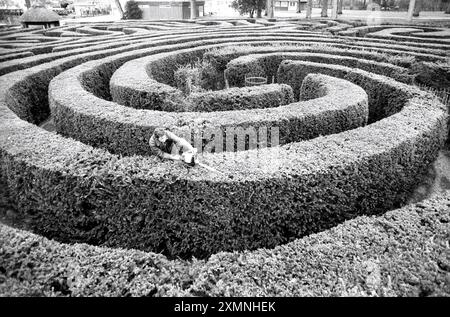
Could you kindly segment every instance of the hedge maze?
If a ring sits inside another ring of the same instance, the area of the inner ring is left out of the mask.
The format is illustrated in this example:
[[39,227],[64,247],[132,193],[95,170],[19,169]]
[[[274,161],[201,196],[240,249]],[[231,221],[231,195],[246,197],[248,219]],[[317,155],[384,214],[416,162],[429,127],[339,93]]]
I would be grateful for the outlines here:
[[[103,296],[408,296],[450,295],[448,246],[450,191],[408,206],[405,202],[449,137],[448,108],[437,96],[419,87],[439,89],[449,81],[450,33],[445,27],[383,25],[375,27],[341,21],[282,21],[226,20],[222,21],[158,21],[99,23],[62,26],[48,30],[3,29],[0,33],[0,174],[2,223],[0,227],[0,294],[14,295]],[[216,173],[197,167],[189,168],[177,162],[162,161],[151,154],[148,142],[154,128],[162,126],[183,135],[202,151],[201,161],[222,173]],[[267,77],[267,85],[245,86],[245,76]]]

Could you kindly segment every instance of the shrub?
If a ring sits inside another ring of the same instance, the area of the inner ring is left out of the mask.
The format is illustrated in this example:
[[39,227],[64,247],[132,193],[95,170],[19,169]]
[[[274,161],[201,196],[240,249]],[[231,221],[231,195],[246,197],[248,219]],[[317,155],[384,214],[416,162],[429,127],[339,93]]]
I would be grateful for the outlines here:
[[138,3],[133,0],[130,0],[126,2],[124,16],[123,14],[123,19],[142,19],[142,17],[143,13],[138,4]]
[[294,102],[292,88],[287,85],[275,85],[265,85],[254,87],[234,88],[216,92],[199,93],[195,93],[188,97],[190,106],[188,111],[208,111],[244,110],[246,109],[259,108],[257,109],[276,107],[289,104]]
[[[244,62],[239,65],[238,69],[230,69],[234,66],[227,65],[227,68],[224,73],[226,79],[231,87],[235,86],[240,87],[245,86],[245,77],[267,77],[264,68],[258,63],[246,63]],[[245,56],[240,58],[241,61],[248,58]]]
[[[224,71],[230,61],[248,52],[269,52],[273,53],[280,50],[296,52],[297,51],[311,51],[315,53],[329,53],[321,58],[324,60],[332,58],[331,54],[343,56],[335,59],[340,63],[346,61],[350,67],[361,67],[365,69],[383,74],[390,74],[393,78],[405,82],[411,82],[411,77],[405,69],[391,65],[375,63],[366,60],[384,61],[387,57],[371,51],[352,50],[332,47],[316,46],[299,47],[282,43],[278,45],[273,45],[269,47],[247,46],[242,47],[237,46],[211,49],[206,46],[204,51],[197,48],[195,53],[187,49],[175,54],[180,56],[162,58],[151,56],[129,62],[115,72],[110,82],[110,87],[113,100],[123,105],[139,108],[170,111],[174,109],[171,100],[168,104],[163,101],[171,94],[178,94],[167,86],[163,89],[160,83],[155,83],[154,79],[168,85],[175,85],[172,73],[163,71],[174,69],[174,63],[181,63],[183,57],[189,61],[193,61],[203,56],[206,61],[210,63],[215,70],[214,74],[218,74]],[[275,76],[279,61],[273,60],[270,56],[262,63],[269,78]],[[342,55],[350,55],[358,60],[349,58]],[[184,48],[188,44],[179,44]],[[321,56],[315,56],[316,62]],[[223,79],[218,85],[223,85]],[[151,79],[147,78],[150,73]],[[436,56],[432,58],[440,58]]]
[[[279,64],[285,59],[290,59],[310,61],[322,63],[333,63],[349,67],[353,67],[379,74],[387,75],[402,82],[408,83],[412,82],[412,76],[408,73],[407,69],[389,64],[374,61],[370,61],[360,58],[345,56],[304,52],[273,52],[264,54],[255,54],[242,56],[229,62],[225,71],[226,76],[233,85],[239,86],[243,86],[245,76],[249,73],[256,73],[260,76],[277,79],[277,72]],[[298,95],[298,90],[294,90],[297,99]]]
[[216,89],[217,85],[218,78],[221,77],[220,75],[212,65],[210,62],[203,60],[198,60],[192,64],[185,65],[179,66],[174,75],[175,79],[176,87],[186,94],[202,92],[206,90],[211,90]]
[[385,77],[365,72],[361,70],[345,67],[309,62],[285,60],[280,64],[278,71],[278,79],[280,83],[284,83],[289,85],[293,88],[294,92],[299,91],[303,80],[308,73],[320,73],[348,80],[364,89],[368,95],[370,108],[369,111],[369,122],[371,123],[392,115],[401,110],[404,105],[401,101],[411,97],[411,90],[407,89],[402,89],[400,83],[394,81],[394,83],[387,81]]
[[411,69],[411,73],[415,76],[415,80],[417,84],[425,85],[432,88],[441,89],[449,89],[450,85],[450,62],[444,63],[422,62],[417,62],[412,65]]
[[416,64],[416,59],[414,56],[408,55],[402,55],[404,54],[398,55],[390,55],[386,54],[387,56],[386,55],[387,62],[392,63],[392,64],[407,68],[410,68],[415,62]]
[[[78,244],[63,244],[37,235],[0,224],[0,280],[0,295],[5,296],[201,296],[410,296],[449,296],[450,292],[447,286],[448,262],[444,240],[448,233],[448,206],[450,202],[450,195],[448,191],[431,199],[388,212],[378,217],[359,217],[320,233],[308,236],[270,250],[266,249],[230,253],[220,252],[203,261],[193,259],[189,261],[170,260],[159,254]],[[395,283],[388,277],[395,276]]]
[[199,92],[203,91],[201,84],[201,69],[197,66],[191,65],[187,65],[181,66],[176,70],[174,75],[175,79],[176,87],[181,90],[184,94],[188,95],[192,92]]
[[[91,65],[93,69],[81,69],[67,72],[66,76],[54,80],[49,90],[52,101],[52,105],[55,123],[59,133],[75,138],[92,145],[105,148],[114,153],[149,155],[149,149],[147,143],[141,140],[157,126],[162,126],[178,128],[189,127],[204,131],[211,127],[219,128],[232,127],[246,127],[250,124],[256,127],[261,126],[280,126],[280,140],[281,144],[301,139],[307,139],[322,133],[335,133],[336,129],[353,128],[365,123],[359,119],[362,112],[356,111],[353,116],[358,120],[348,122],[341,125],[341,120],[336,120],[336,126],[327,120],[324,126],[317,125],[316,115],[320,115],[320,111],[306,119],[303,114],[304,108],[294,104],[287,109],[283,108],[276,108],[272,110],[248,110],[241,113],[215,112],[202,114],[189,112],[179,114],[147,112],[143,112],[132,109],[125,110],[100,100],[92,100],[92,96],[88,96],[78,80],[91,73],[96,73],[95,69],[99,66],[103,68],[103,63],[97,62],[98,66]],[[189,107],[190,99],[182,98],[180,92],[169,86],[161,84],[151,80],[146,73],[131,70],[142,67],[141,60],[135,60],[127,67],[121,69],[134,74],[132,79],[138,83],[145,83],[147,90],[142,98],[172,108],[168,111],[173,111],[176,106],[183,105]],[[235,104],[231,98],[237,98],[240,94],[229,95],[219,92],[205,93],[204,101],[215,102],[221,98],[226,105]],[[355,99],[341,102],[340,106],[345,110],[349,103],[353,106],[362,103],[366,95],[359,90],[355,90]],[[128,74],[120,72],[115,72],[115,83],[119,82],[120,76]],[[63,87],[72,86],[71,97],[67,97],[67,92]],[[169,60],[172,52],[157,56]],[[328,100],[324,101],[325,105],[317,108],[325,111]],[[341,87],[348,92],[355,87]],[[301,123],[304,127],[298,130],[299,121],[307,121]],[[194,97],[201,101],[202,94],[198,94]],[[84,105],[79,100],[86,100],[89,106]],[[118,93],[122,93],[118,87],[114,90]],[[132,91],[133,96],[141,96]],[[202,107],[208,107],[203,101]],[[286,117],[286,110],[291,116]],[[125,120],[122,119],[126,110]],[[259,90],[254,91],[258,93],[263,93]],[[244,103],[251,104],[250,100]],[[214,94],[220,98],[214,98]],[[331,112],[331,116],[337,115]]]
[[[49,80],[66,68],[82,63],[77,56],[0,77],[0,176],[6,183],[18,208],[29,224],[31,230],[62,241],[90,243],[163,252],[173,257],[207,256],[221,250],[251,249],[274,246],[326,228],[358,215],[377,213],[399,206],[437,153],[447,135],[447,115],[444,107],[418,90],[384,77],[338,66],[335,70],[324,64],[305,65],[315,70],[343,76],[358,84],[374,85],[370,93],[374,118],[381,118],[383,113],[391,115],[366,127],[269,149],[207,155],[203,159],[205,163],[225,172],[223,176],[196,169],[188,170],[172,162],[160,162],[152,157],[133,156],[123,157],[41,129],[17,118],[13,110],[22,117],[33,118],[36,114],[29,109],[39,109],[39,94],[46,95]],[[153,128],[148,119],[159,125],[170,120],[179,124],[209,124],[204,115],[163,117],[157,112],[128,109],[98,98],[80,85],[80,75],[104,64],[111,65],[155,52],[144,49],[138,52],[127,53],[92,62],[65,72],[51,84],[49,94],[57,117],[77,134],[102,146],[106,143],[128,140],[145,143]],[[352,115],[344,111],[338,124],[349,126],[362,118],[354,113],[363,107],[356,107],[354,103],[364,104],[364,96],[356,89],[352,96],[339,94],[339,98],[331,98],[320,104],[322,112],[334,100],[351,105]],[[295,105],[283,114],[291,127],[300,127],[291,111],[297,110]],[[391,101],[372,91],[380,87],[395,97]],[[335,117],[321,116],[329,126],[336,123]],[[58,81],[63,79],[76,85],[58,86]],[[305,66],[299,64],[294,67],[298,76],[303,74],[297,69]],[[163,49],[172,50],[182,47],[177,44]],[[309,111],[320,111],[310,103]],[[94,53],[85,58],[103,57]],[[217,115],[210,123],[220,122]],[[315,118],[303,117],[315,123]],[[241,115],[236,111],[233,119]],[[133,129],[139,124],[143,129]]]

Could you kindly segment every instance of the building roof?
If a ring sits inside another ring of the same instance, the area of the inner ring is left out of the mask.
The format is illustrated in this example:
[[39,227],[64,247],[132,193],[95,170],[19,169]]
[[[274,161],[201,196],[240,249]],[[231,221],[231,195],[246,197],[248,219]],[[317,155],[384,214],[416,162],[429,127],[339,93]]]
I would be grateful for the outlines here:
[[30,9],[25,12],[20,18],[21,23],[22,22],[53,22],[58,21],[61,19],[59,15],[53,11],[45,8],[44,6],[40,5],[35,5]]

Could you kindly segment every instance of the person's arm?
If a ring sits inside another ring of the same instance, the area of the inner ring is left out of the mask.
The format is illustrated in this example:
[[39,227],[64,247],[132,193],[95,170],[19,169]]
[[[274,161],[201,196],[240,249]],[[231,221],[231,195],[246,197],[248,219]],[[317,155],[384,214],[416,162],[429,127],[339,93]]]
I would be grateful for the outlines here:
[[173,133],[169,131],[166,131],[168,137],[174,141],[181,149],[182,147],[183,152],[189,151],[193,151],[194,149],[190,143],[186,140],[183,138],[179,137]]
[[155,137],[153,134],[149,141],[149,145],[153,154],[161,158],[165,159],[180,160],[180,156],[178,155],[174,155],[167,153],[163,152],[160,148],[157,147]]

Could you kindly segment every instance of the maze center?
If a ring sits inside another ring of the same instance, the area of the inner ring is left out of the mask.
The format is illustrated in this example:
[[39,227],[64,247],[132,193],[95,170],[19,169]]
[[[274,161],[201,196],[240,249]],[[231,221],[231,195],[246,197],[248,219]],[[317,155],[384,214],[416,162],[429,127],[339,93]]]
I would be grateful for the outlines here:
[[[317,258],[327,259],[331,266],[338,264],[338,249],[350,258],[361,257],[361,265],[391,266],[399,273],[404,265],[395,255],[396,247],[367,259],[372,247],[379,252],[388,242],[397,245],[407,239],[405,254],[425,245],[431,229],[438,238],[430,247],[432,257],[420,260],[437,264],[436,280],[447,274],[444,237],[448,227],[450,193],[444,183],[433,198],[413,204],[410,199],[440,155],[449,137],[448,100],[450,37],[449,28],[417,26],[359,26],[344,22],[318,21],[306,24],[293,20],[274,22],[218,21],[204,25],[200,21],[126,21],[63,26],[45,30],[0,30],[0,183],[2,187],[0,265],[5,292],[56,294],[60,295],[117,294],[89,278],[114,266],[120,291],[134,295],[293,295],[318,293],[290,282],[300,276],[306,280],[316,275]],[[213,170],[155,158],[148,144],[153,131],[161,126],[188,140],[201,154],[199,159]],[[420,294],[422,283],[404,286],[400,282],[389,289],[367,283],[357,287],[359,293],[392,292],[399,294]],[[248,280],[259,264],[265,274],[257,284]],[[248,76],[266,79],[262,85],[248,86]],[[444,281],[434,288],[437,294],[448,293]],[[392,254],[392,259],[380,265],[382,254]],[[280,277],[275,276],[272,268],[283,266]],[[363,257],[357,250],[360,242],[366,250]],[[45,278],[35,274],[47,266]],[[342,294],[343,290],[334,287],[330,294]],[[280,286],[267,286],[275,278]],[[63,268],[58,274],[52,261]],[[27,282],[33,285],[27,292],[23,288]],[[288,269],[291,260],[299,266]]]

